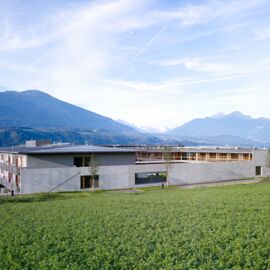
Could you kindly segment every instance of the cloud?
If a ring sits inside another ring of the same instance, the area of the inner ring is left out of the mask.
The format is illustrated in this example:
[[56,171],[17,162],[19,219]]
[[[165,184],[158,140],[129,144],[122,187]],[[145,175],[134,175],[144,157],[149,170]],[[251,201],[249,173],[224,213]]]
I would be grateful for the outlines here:
[[179,21],[181,25],[188,26],[199,24],[207,23],[212,21],[218,18],[221,19],[225,19],[236,15],[244,11],[248,11],[267,3],[267,0],[260,0],[256,1],[250,0],[242,0],[234,1],[230,0],[226,1],[222,1],[218,0],[214,1],[207,1],[200,4],[195,5],[190,4],[177,10],[167,11],[157,11],[153,14],[158,18],[166,20],[174,20]]
[[189,58],[185,59],[178,59],[164,60],[159,62],[160,66],[167,67],[181,65],[185,67],[186,69],[198,72],[214,73],[229,72],[232,68],[228,65],[223,63],[219,63],[211,61],[205,61],[204,59],[196,58]]
[[[190,26],[210,22],[219,18],[228,18],[244,11],[251,10],[267,2],[266,0],[261,0],[253,1],[249,0],[229,1],[207,1],[201,4],[191,4],[177,9],[169,10],[148,10],[150,1],[119,0],[111,2],[101,2],[87,3],[70,8],[62,9],[58,8],[52,14],[48,15],[41,14],[40,21],[36,24],[29,24],[25,27],[21,27],[18,23],[14,23],[3,15],[2,22],[2,31],[0,41],[0,51],[22,50],[34,48],[49,43],[61,40],[66,39],[68,34],[75,34],[77,36],[88,33],[89,36],[91,33],[100,34],[118,34],[137,29],[141,29],[165,22],[178,21],[185,26]],[[11,12],[10,16],[15,16]]]
[[[72,1],[71,5],[56,1],[49,2],[50,9],[39,8],[30,12],[27,8],[20,10],[21,6],[13,4],[13,14],[0,10],[0,75],[0,84],[14,89],[38,88],[46,90],[57,97],[111,117],[122,118],[124,114],[128,121],[143,125],[166,125],[170,117],[170,126],[194,116],[193,112],[186,117],[181,111],[190,111],[190,107],[198,107],[196,113],[209,112],[208,106],[213,109],[217,107],[214,103],[221,105],[224,99],[231,103],[230,96],[234,96],[230,89],[238,91],[238,97],[244,99],[248,83],[257,81],[259,85],[268,83],[261,80],[263,76],[267,79],[269,72],[269,63],[261,46],[252,51],[253,45],[248,38],[247,31],[254,33],[251,17],[256,9],[266,4],[267,0],[211,1],[182,1],[169,1],[165,8],[157,1],[119,0],[115,1]],[[258,27],[261,40],[268,35],[267,27]],[[223,56],[226,50],[232,52],[231,48],[237,48],[238,55]],[[164,116],[160,116],[160,107],[164,108]],[[36,1],[45,6],[48,1]],[[246,20],[250,20],[250,24],[246,25]]]
[[139,57],[146,51],[148,47],[150,47],[153,42],[158,39],[158,37],[169,27],[167,26],[164,27],[156,34],[151,38],[143,48],[139,50],[137,54],[133,57],[130,63],[131,64],[133,64],[137,59]]

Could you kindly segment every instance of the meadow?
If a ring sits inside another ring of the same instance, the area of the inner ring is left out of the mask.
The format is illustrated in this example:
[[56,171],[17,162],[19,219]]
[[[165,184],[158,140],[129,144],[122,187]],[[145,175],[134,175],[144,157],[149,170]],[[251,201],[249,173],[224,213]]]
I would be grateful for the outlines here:
[[256,184],[212,187],[186,190],[179,188],[145,190],[137,193],[110,192],[82,193],[62,193],[58,194],[25,196],[13,198],[8,197],[0,198],[0,269],[160,269],[270,269],[270,183],[258,183]]

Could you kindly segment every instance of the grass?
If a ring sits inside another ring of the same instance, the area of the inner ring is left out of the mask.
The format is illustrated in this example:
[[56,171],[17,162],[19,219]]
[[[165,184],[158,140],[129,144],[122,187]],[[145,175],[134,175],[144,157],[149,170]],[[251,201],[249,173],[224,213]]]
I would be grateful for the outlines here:
[[103,192],[99,193],[56,193],[49,196],[45,195],[26,196],[11,198],[0,198],[0,269],[184,269],[270,269],[270,184],[266,182],[255,184],[198,188],[190,190],[184,190],[179,188],[146,190],[138,193]]

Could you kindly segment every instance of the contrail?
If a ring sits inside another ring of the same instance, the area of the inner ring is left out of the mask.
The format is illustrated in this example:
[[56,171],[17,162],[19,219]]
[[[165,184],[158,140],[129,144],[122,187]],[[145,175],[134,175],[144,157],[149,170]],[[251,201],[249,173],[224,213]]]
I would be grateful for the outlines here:
[[169,27],[167,26],[165,26],[146,44],[146,46],[141,49],[133,58],[130,63],[131,64],[132,64],[136,61],[138,57],[140,57],[153,42]]

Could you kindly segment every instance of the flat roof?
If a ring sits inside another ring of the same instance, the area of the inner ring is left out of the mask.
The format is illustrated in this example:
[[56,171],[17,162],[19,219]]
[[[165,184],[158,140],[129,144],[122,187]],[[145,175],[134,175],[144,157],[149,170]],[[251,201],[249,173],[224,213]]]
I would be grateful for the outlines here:
[[[82,153],[80,154],[95,153],[134,153],[138,152],[139,153],[143,152],[154,153],[161,153],[165,151],[163,148],[130,148],[114,147],[110,147],[87,145],[78,145],[72,146],[74,145],[66,144],[61,145],[57,145],[34,147],[19,146],[13,147],[0,147],[0,152],[11,153],[34,155],[43,154],[77,154]],[[226,148],[195,148],[190,147],[185,148],[173,147],[168,149],[169,152],[194,153],[226,153],[230,154],[237,153],[252,153],[254,149],[248,149]]]
[[13,147],[4,147],[0,148],[0,152],[10,153],[25,154],[29,155],[50,154],[76,154],[80,153],[84,154],[89,153],[133,153],[137,152],[133,149],[128,149],[112,147],[105,147],[88,145],[66,146],[61,146],[57,146],[35,147],[27,147],[23,146]]

